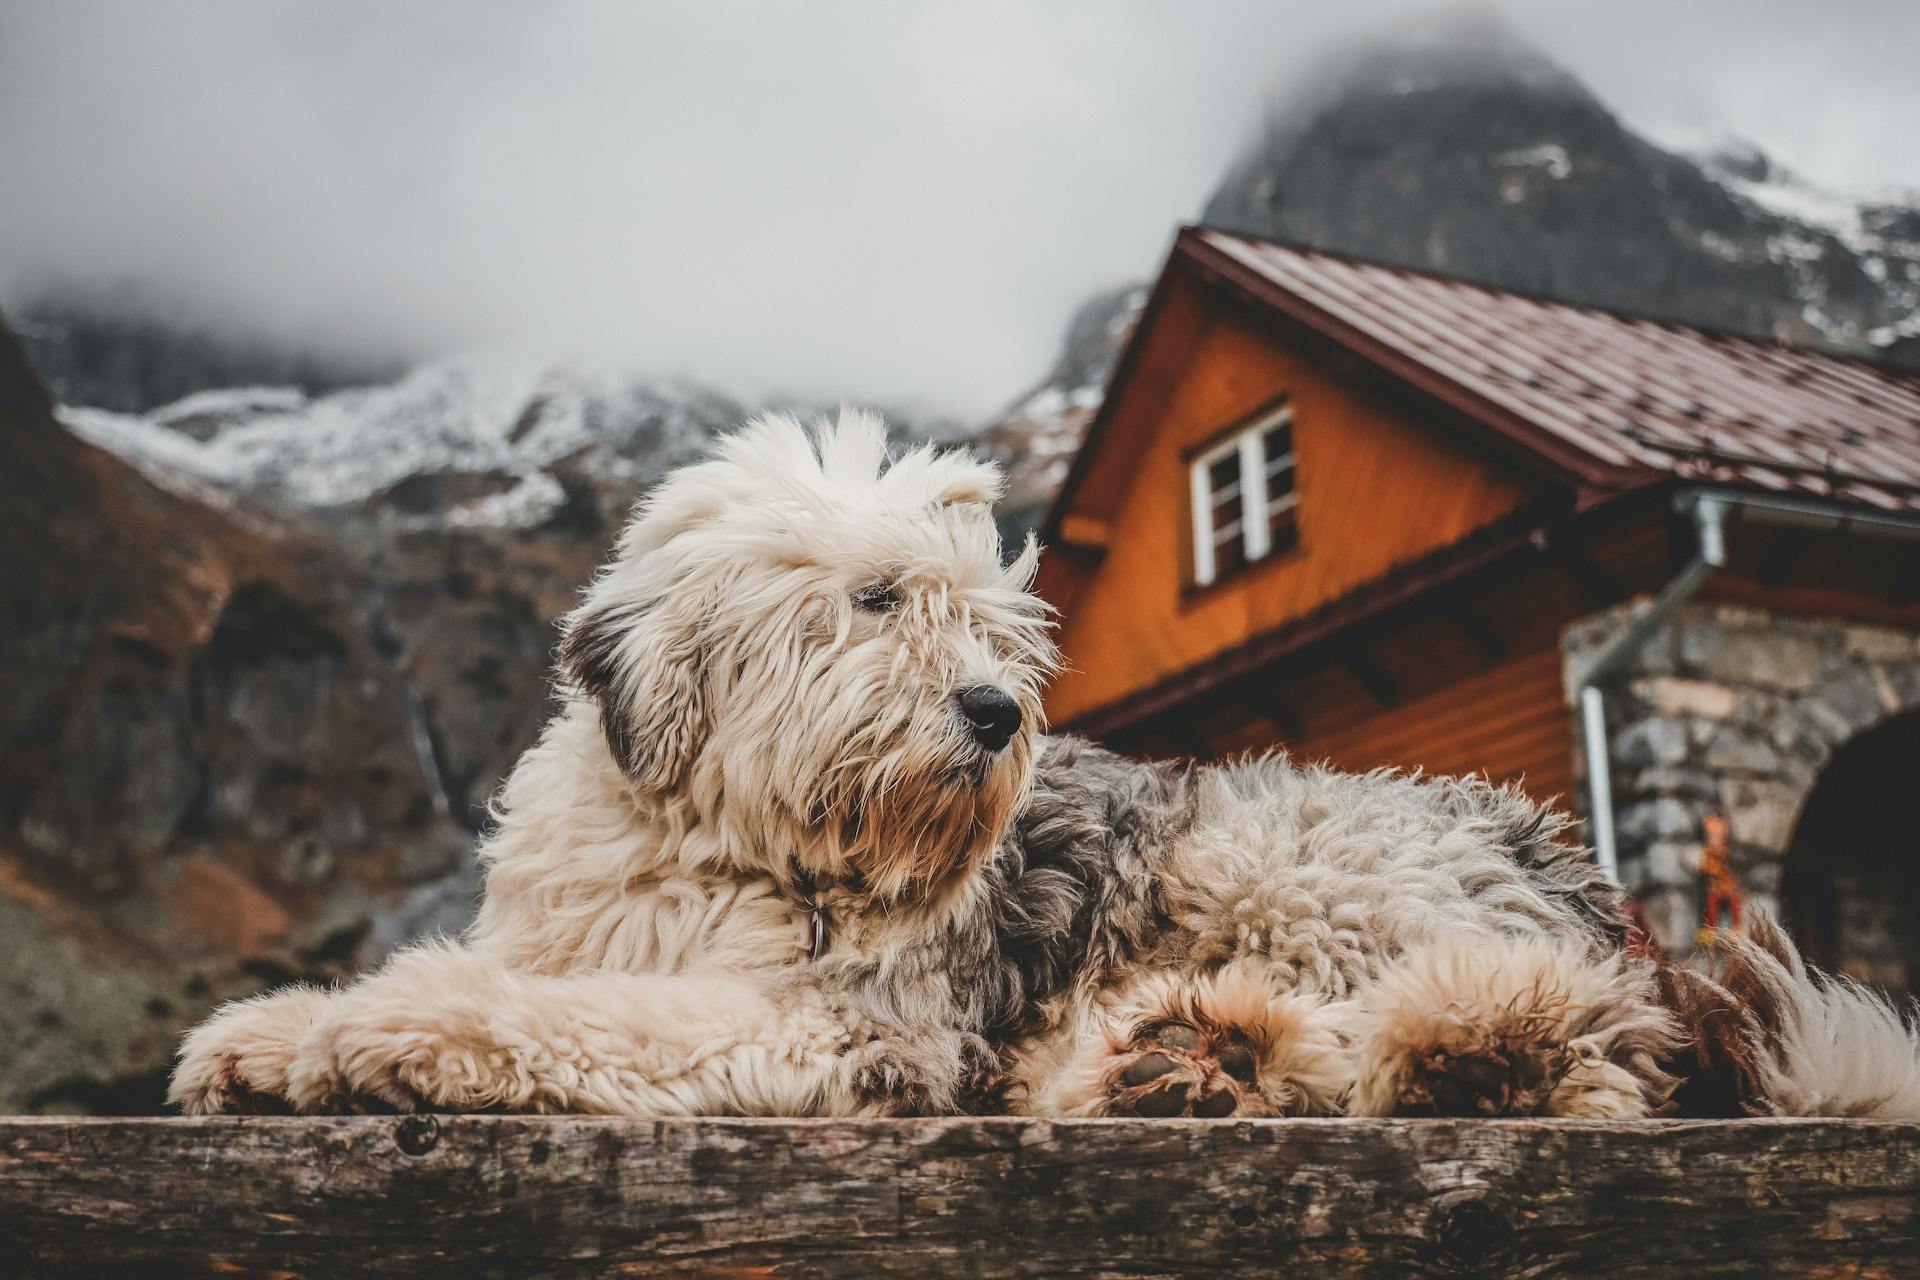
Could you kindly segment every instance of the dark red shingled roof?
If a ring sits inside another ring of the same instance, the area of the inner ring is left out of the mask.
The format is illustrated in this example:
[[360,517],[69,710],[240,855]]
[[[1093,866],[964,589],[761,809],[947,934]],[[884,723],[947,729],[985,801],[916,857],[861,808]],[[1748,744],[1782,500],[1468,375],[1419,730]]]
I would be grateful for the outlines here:
[[1587,482],[1613,488],[1668,477],[1811,495],[1889,509],[1920,509],[1920,375],[1852,359],[1575,306],[1203,228],[1184,231],[1176,249],[1257,297],[1448,402]]

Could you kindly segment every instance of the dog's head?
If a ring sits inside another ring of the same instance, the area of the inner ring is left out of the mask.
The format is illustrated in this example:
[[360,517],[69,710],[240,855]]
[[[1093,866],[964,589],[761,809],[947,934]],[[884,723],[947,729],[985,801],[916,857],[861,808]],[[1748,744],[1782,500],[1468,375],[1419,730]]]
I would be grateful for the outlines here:
[[990,508],[1002,485],[998,470],[965,454],[920,448],[889,463],[884,428],[877,416],[845,411],[811,435],[787,416],[763,416],[720,443],[715,459],[670,474],[639,506],[612,559],[568,619],[560,656],[566,677],[598,705],[608,747],[636,790],[691,809],[730,854],[777,871],[792,860],[815,875],[854,880],[881,897],[934,893],[981,863],[1029,786],[1043,682],[1055,666],[1046,607],[1028,591],[1038,554],[1032,541],[1006,566]]

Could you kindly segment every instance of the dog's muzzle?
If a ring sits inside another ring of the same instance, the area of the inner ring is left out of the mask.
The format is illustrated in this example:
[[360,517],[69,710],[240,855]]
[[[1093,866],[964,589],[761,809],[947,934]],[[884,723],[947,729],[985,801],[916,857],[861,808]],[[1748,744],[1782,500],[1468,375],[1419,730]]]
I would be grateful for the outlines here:
[[1022,725],[1022,714],[1016,701],[1005,691],[992,685],[977,685],[958,691],[955,699],[975,743],[988,753],[997,753],[1005,748]]

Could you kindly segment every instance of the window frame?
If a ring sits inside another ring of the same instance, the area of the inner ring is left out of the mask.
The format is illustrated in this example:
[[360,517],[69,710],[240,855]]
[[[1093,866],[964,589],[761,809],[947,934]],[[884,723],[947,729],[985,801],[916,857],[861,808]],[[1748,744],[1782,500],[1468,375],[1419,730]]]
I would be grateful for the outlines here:
[[[1274,538],[1276,516],[1269,488],[1269,473],[1276,460],[1265,456],[1265,437],[1276,428],[1295,424],[1291,402],[1285,397],[1240,419],[1217,438],[1187,455],[1190,553],[1187,566],[1190,586],[1202,590],[1269,558],[1276,550],[1297,545],[1297,536],[1283,541]],[[1244,563],[1222,573],[1216,556],[1220,533],[1212,518],[1217,503],[1209,472],[1220,460],[1238,453],[1241,513],[1238,534],[1244,548]],[[1282,456],[1293,481],[1283,499],[1288,525],[1297,525],[1298,493],[1297,446]]]

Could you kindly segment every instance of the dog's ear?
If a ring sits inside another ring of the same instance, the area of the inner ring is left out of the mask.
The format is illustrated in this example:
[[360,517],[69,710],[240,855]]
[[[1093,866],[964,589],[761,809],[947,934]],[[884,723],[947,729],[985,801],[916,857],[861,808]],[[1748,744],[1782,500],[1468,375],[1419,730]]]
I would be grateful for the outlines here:
[[596,700],[608,747],[620,768],[640,787],[656,791],[669,791],[682,783],[704,733],[706,710],[700,648],[701,611],[673,608],[664,601],[645,608],[610,607],[589,602],[568,618],[558,655],[562,670],[578,688]]

